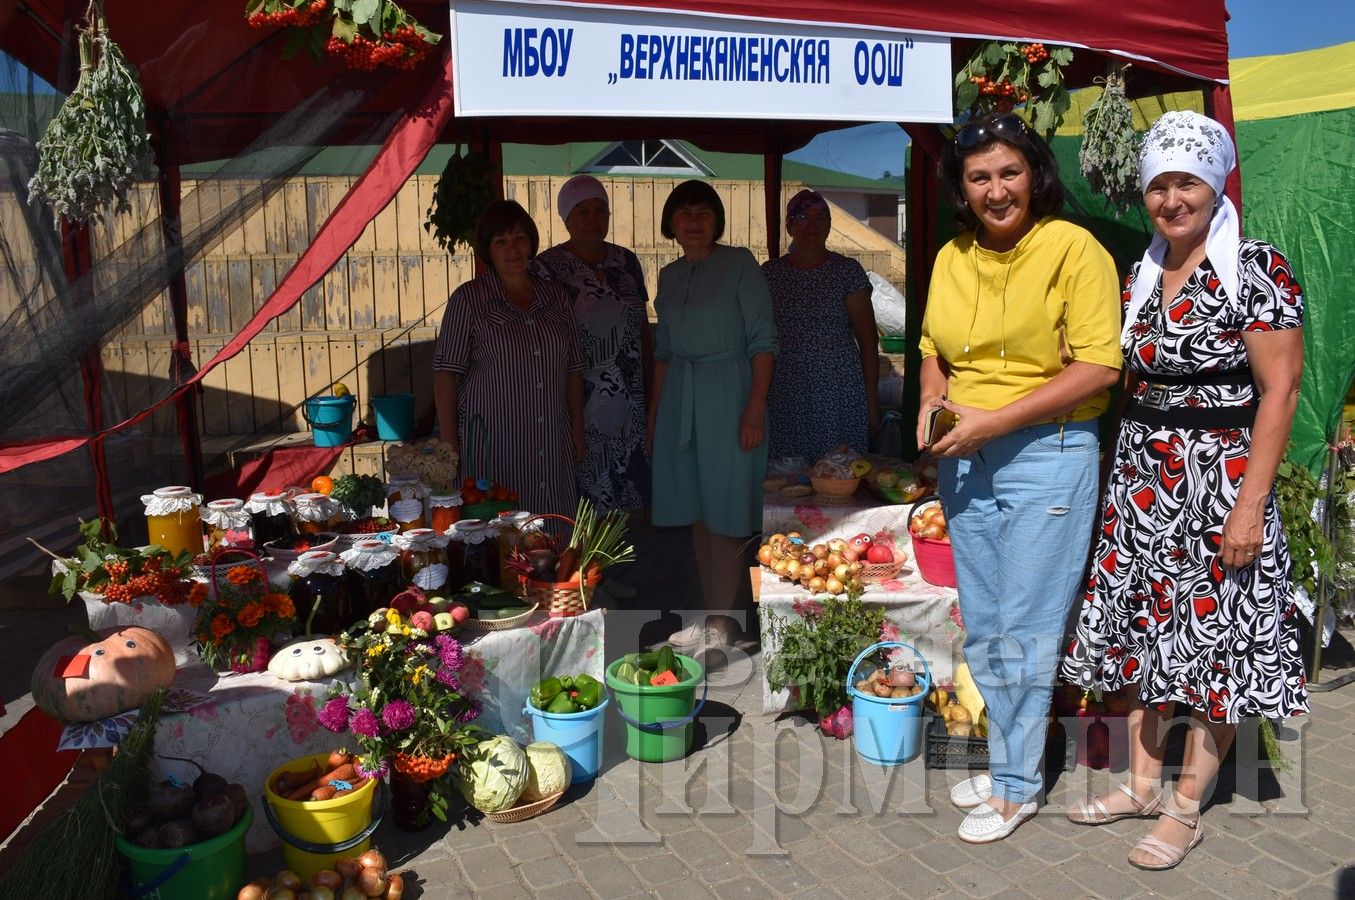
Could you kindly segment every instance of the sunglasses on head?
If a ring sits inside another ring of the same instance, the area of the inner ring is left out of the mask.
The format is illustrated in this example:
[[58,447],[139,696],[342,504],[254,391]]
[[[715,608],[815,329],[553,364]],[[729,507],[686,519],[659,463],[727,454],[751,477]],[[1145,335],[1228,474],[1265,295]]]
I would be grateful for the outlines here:
[[956,134],[954,140],[957,147],[963,151],[969,151],[983,143],[990,137],[1013,139],[1025,134],[1028,128],[1024,120],[1015,114],[1006,114],[988,122],[971,122],[962,127]]

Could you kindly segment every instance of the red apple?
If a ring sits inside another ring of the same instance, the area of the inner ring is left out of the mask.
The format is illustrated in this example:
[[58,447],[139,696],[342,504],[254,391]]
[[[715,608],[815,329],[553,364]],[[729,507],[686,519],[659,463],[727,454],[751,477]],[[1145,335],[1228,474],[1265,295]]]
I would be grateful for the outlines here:
[[456,624],[464,623],[470,616],[469,608],[460,604],[456,604],[451,607],[450,612]]
[[411,617],[411,626],[430,632],[436,630],[434,616],[432,613],[420,610],[415,612]]
[[869,563],[876,564],[892,563],[894,559],[893,551],[889,547],[882,543],[876,542],[872,542],[866,552],[866,559]]

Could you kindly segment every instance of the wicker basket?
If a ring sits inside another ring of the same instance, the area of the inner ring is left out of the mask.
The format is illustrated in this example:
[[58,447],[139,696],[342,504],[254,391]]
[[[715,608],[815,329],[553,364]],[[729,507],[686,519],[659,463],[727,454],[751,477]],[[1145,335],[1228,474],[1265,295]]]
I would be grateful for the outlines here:
[[503,619],[484,620],[472,617],[463,622],[459,627],[465,631],[478,633],[508,630],[522,626],[538,611],[540,605],[532,605],[527,611],[516,616]]
[[863,565],[859,578],[863,583],[878,583],[895,578],[904,568],[906,561],[902,559],[887,563],[871,563]]
[[[273,541],[264,544],[263,548],[266,554],[278,562],[289,563],[297,559],[302,553],[314,550],[329,550],[338,551],[339,535],[332,532],[321,532],[308,535],[312,539],[309,546],[304,550],[285,549],[274,546],[277,542]],[[294,542],[295,538],[286,538],[286,542]]]
[[564,794],[563,790],[535,802],[518,805],[503,811],[485,813],[486,817],[497,822],[510,824],[530,819],[547,811],[557,804]]
[[589,602],[601,579],[600,573],[596,572],[584,580],[582,589],[578,581],[555,583],[544,582],[527,579],[526,584],[526,599],[530,602],[534,602],[552,617],[567,617],[580,615],[588,609]]
[[847,502],[855,493],[861,481],[860,477],[846,478],[834,478],[815,476],[811,476],[811,482],[818,499],[823,502],[836,503]]

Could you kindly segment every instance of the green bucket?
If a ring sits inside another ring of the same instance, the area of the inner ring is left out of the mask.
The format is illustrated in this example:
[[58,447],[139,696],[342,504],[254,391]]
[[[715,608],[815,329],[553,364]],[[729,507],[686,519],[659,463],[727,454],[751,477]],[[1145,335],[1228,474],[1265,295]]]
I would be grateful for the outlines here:
[[128,860],[130,880],[122,885],[123,896],[153,900],[233,900],[245,882],[245,836],[252,822],[252,808],[247,806],[239,821],[227,832],[196,844],[174,849],[152,849],[133,844],[120,834],[115,837],[117,849]]
[[[636,760],[648,762],[665,762],[683,758],[690,750],[692,739],[692,724],[706,701],[703,664],[688,656],[676,654],[689,676],[684,681],[669,686],[636,685],[617,679],[615,672],[623,660],[618,659],[607,666],[605,674],[606,684],[618,699],[617,712],[626,724],[626,754]],[[702,698],[696,703],[695,694],[698,683],[702,684]]]

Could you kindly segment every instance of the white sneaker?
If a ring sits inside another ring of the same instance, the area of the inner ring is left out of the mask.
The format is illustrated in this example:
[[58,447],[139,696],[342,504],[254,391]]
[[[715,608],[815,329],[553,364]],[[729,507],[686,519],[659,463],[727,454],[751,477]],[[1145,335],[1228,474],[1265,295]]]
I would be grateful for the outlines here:
[[718,648],[728,646],[728,641],[722,631],[713,627],[702,624],[695,624],[670,635],[667,642],[675,651],[691,655],[700,650],[713,647]]
[[992,796],[992,782],[989,773],[983,773],[972,777],[950,788],[949,797],[952,804],[961,809],[972,809],[989,800]]
[[985,802],[972,810],[958,828],[958,835],[961,840],[974,844],[984,844],[998,841],[1006,838],[1023,822],[1035,815],[1039,806],[1033,801],[1022,805],[1011,819],[1005,821],[995,808]]

